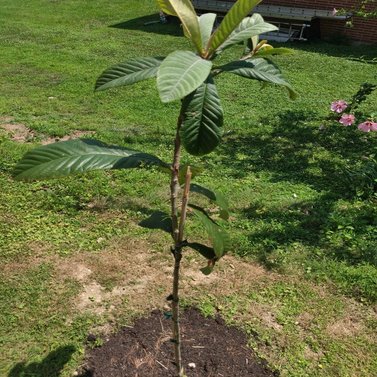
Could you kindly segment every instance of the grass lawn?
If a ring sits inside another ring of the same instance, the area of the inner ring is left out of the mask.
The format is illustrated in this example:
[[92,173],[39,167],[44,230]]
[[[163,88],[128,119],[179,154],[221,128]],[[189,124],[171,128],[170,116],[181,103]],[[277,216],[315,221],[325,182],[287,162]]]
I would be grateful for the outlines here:
[[[135,56],[163,56],[176,49],[190,49],[177,23],[143,25],[149,21],[158,20],[157,9],[153,0],[121,1],[46,0],[12,1],[0,0],[0,251],[0,375],[11,377],[30,376],[69,377],[82,364],[88,332],[106,334],[155,307],[162,307],[170,288],[171,266],[167,235],[142,228],[137,224],[156,209],[168,209],[168,177],[157,171],[132,170],[103,173],[95,172],[86,175],[29,184],[12,181],[11,174],[16,163],[27,150],[48,139],[78,134],[152,153],[167,161],[171,160],[173,137],[179,103],[161,105],[153,79],[130,87],[93,94],[95,78],[108,66]],[[185,304],[198,306],[207,316],[219,313],[231,323],[236,323],[250,333],[250,346],[283,376],[372,377],[377,369],[377,308],[377,212],[376,177],[377,136],[326,122],[330,103],[337,99],[350,99],[363,82],[377,83],[376,65],[377,47],[339,45],[314,42],[292,44],[296,54],[274,58],[299,94],[297,101],[291,102],[283,89],[270,86],[262,90],[257,82],[221,75],[217,80],[225,114],[226,137],[217,151],[200,159],[183,155],[183,160],[204,166],[197,181],[222,192],[229,198],[233,217],[227,226],[233,240],[233,250],[207,279],[198,270],[206,263],[198,256],[189,252],[184,263],[182,286]],[[361,107],[366,112],[376,111],[377,95],[376,91]],[[193,218],[187,233],[200,238],[205,235]]]

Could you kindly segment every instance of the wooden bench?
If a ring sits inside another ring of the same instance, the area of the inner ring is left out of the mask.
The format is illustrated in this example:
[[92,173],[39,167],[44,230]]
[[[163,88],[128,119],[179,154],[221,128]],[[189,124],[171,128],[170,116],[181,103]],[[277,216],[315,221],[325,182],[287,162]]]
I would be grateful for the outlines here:
[[[258,13],[268,19],[273,19],[268,22],[275,24],[278,28],[278,31],[269,33],[261,36],[262,38],[266,37],[268,39],[283,42],[290,40],[306,40],[303,36],[305,29],[309,27],[311,22],[316,19],[324,19],[345,20],[349,17],[345,15],[338,16],[330,10],[323,10],[304,8],[282,6],[263,4],[255,7],[252,13]],[[222,15],[226,14],[234,4],[234,2],[215,0],[192,0],[195,9],[199,11],[210,11]]]

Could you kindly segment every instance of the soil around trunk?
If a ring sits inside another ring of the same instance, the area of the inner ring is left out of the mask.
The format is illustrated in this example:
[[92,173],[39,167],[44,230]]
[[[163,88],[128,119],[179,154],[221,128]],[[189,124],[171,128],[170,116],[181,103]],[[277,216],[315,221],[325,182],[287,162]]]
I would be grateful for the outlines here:
[[[171,342],[171,319],[166,318],[165,314],[159,311],[153,311],[149,317],[138,319],[132,327],[126,327],[110,337],[103,346],[94,349],[90,351],[81,377],[172,377],[177,375],[174,363],[173,346]],[[188,309],[181,314],[182,352],[183,363],[187,377],[205,377],[209,376],[230,377],[277,377],[277,373],[270,370],[264,361],[259,359],[247,345],[247,335],[235,327],[228,327],[220,317],[212,318],[205,318],[195,309]]]

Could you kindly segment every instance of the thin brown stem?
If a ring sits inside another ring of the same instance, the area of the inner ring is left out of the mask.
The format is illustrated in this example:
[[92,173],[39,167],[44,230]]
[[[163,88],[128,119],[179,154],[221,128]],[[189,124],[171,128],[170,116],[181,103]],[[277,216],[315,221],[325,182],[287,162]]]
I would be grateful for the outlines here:
[[185,180],[184,193],[183,191],[182,204],[180,218],[179,227],[179,231],[178,240],[181,244],[183,240],[185,221],[186,221],[187,208],[189,199],[189,195],[191,182],[191,177],[192,175],[190,167],[188,165]]
[[174,350],[176,367],[177,367],[178,376],[183,376],[184,374],[182,365],[181,348],[181,343],[180,328],[179,321],[180,323],[179,314],[179,278],[180,264],[182,256],[181,248],[175,250],[175,256],[174,254],[175,262],[174,266],[173,285],[172,304],[173,334]]
[[180,330],[179,323],[179,278],[180,264],[182,257],[182,247],[180,237],[179,217],[178,210],[178,196],[180,187],[179,182],[180,155],[181,153],[181,142],[179,133],[183,118],[181,113],[177,122],[177,128],[174,146],[173,162],[171,168],[171,183],[170,187],[171,201],[172,235],[174,242],[174,246],[172,250],[175,262],[174,264],[173,281],[172,304],[173,336],[175,360],[178,376],[184,376],[183,367],[182,367]]
[[184,227],[185,223],[191,182],[191,168],[188,166],[186,174],[184,190],[182,200],[181,214],[179,223],[178,244],[175,245],[174,252],[175,263],[174,267],[173,284],[172,304],[173,320],[173,334],[175,354],[175,358],[178,374],[180,377],[185,375],[182,365],[181,352],[181,341],[179,321],[179,278],[180,264],[182,256],[182,247]]

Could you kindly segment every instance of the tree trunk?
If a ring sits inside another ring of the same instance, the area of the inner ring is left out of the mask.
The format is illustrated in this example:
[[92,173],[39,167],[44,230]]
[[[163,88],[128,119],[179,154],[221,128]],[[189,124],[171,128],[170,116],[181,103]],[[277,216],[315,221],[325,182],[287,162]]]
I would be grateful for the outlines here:
[[172,309],[173,331],[173,336],[175,360],[178,374],[179,377],[184,376],[182,364],[180,339],[179,316],[179,276],[180,264],[182,256],[182,247],[179,240],[179,228],[178,205],[178,196],[180,187],[179,182],[180,155],[181,153],[181,142],[179,133],[182,122],[182,114],[180,114],[177,123],[177,128],[174,146],[174,150],[173,161],[171,169],[171,177],[170,192],[172,228],[172,237],[174,241],[174,245],[172,248],[172,252],[174,256],[173,289],[172,296]]

